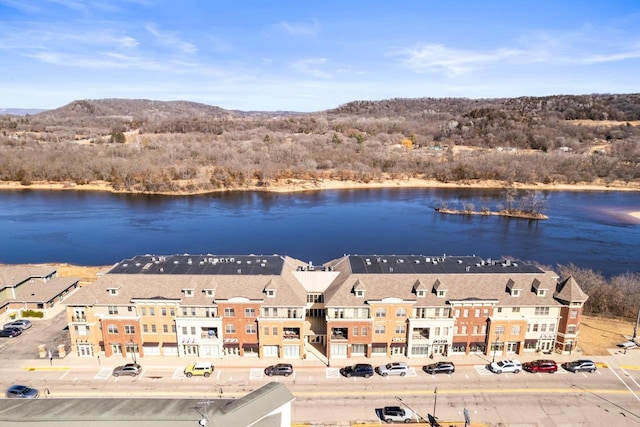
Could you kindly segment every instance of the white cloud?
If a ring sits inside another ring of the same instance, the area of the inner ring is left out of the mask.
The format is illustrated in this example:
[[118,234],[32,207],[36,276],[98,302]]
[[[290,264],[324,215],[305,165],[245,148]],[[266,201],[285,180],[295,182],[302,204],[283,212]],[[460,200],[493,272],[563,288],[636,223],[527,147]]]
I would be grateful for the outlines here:
[[316,78],[327,79],[331,77],[330,73],[322,70],[320,67],[328,62],[328,58],[307,58],[300,60],[296,61],[291,64],[291,68],[305,74]]
[[193,54],[198,52],[198,48],[194,44],[181,40],[177,32],[162,32],[157,28],[155,24],[147,24],[144,28],[151,34],[155,37],[156,41],[160,44],[168,47],[177,49],[182,52],[189,54]]
[[303,36],[314,36],[318,34],[319,30],[317,22],[305,23],[293,23],[284,21],[277,24],[276,27],[281,31],[289,34]]

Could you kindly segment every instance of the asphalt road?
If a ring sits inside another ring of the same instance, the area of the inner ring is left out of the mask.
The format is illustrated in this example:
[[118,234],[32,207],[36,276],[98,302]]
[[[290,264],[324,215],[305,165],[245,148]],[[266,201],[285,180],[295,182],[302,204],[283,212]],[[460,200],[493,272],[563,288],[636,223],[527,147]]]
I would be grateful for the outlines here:
[[109,398],[163,397],[209,399],[240,397],[271,381],[284,382],[296,397],[293,406],[293,420],[298,423],[310,422],[314,425],[345,425],[357,423],[380,423],[376,411],[383,406],[402,404],[398,399],[424,417],[435,412],[439,420],[462,421],[465,407],[470,413],[472,420],[494,426],[627,426],[640,425],[640,366],[628,366],[615,363],[600,366],[596,373],[570,373],[562,370],[554,374],[493,374],[486,370],[480,358],[477,364],[459,365],[454,375],[428,375],[416,367],[405,377],[344,378],[339,375],[337,367],[296,367],[295,374],[289,377],[268,377],[263,374],[264,360],[255,359],[256,367],[217,366],[211,378],[196,377],[186,378],[183,373],[185,360],[156,358],[140,361],[145,370],[139,377],[112,377],[111,372],[116,365],[131,361],[119,358],[89,359],[75,364],[79,359],[54,359],[52,365],[41,359],[29,366],[29,360],[37,359],[37,344],[58,342],[67,336],[64,315],[60,314],[48,320],[35,320],[33,326],[17,339],[0,339],[0,389],[4,391],[10,384],[21,383],[38,388],[45,398]]

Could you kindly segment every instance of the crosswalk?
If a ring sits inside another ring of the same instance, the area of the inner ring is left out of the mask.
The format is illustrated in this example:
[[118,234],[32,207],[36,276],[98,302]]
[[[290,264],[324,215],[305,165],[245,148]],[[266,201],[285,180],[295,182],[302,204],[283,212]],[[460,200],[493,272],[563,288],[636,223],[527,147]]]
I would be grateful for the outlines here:
[[326,378],[339,378],[340,376],[340,369],[338,368],[326,368]]
[[250,381],[251,380],[256,380],[263,379],[264,375],[264,370],[261,368],[251,368],[249,376]]
[[184,378],[186,377],[184,373],[184,368],[178,367],[177,369],[176,367],[172,376],[173,379],[179,379]]
[[111,368],[101,368],[94,378],[96,379],[100,379],[105,380],[111,377],[113,369]]

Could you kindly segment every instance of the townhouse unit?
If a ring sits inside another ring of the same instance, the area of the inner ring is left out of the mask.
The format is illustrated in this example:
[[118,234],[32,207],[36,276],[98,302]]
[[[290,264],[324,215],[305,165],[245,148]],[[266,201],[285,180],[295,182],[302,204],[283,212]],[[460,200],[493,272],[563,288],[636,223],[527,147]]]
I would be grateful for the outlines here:
[[318,266],[288,257],[276,255],[183,255],[159,256],[143,255],[119,262],[93,284],[80,289],[66,300],[73,350],[80,355],[120,355],[134,358],[152,355],[214,357],[263,357],[304,358],[310,352],[327,361],[351,357],[402,356],[415,358],[479,352],[489,356],[539,351],[571,352],[577,342],[582,307],[587,298],[573,278],[561,280],[556,274],[533,265],[507,260],[485,260],[476,256],[415,256],[347,255]]

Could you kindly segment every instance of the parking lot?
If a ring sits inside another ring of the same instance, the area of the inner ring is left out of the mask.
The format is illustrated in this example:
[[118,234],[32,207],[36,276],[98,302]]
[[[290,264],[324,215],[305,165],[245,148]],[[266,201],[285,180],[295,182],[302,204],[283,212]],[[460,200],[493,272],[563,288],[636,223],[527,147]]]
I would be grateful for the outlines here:
[[[52,351],[52,355],[57,358],[57,348],[58,344],[65,344],[67,352],[69,349],[69,337],[65,313],[61,308],[54,313],[51,317],[45,318],[27,318],[32,322],[32,327],[26,330],[20,335],[14,338],[0,338],[0,360],[15,359],[33,359],[39,357],[38,346],[43,344]],[[7,318],[2,324],[10,322]]]

